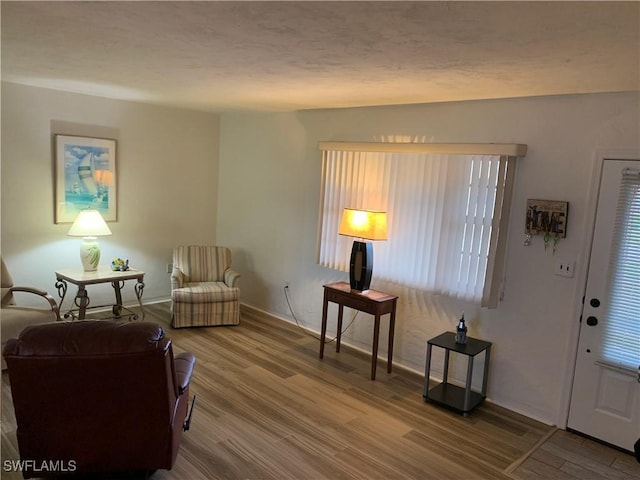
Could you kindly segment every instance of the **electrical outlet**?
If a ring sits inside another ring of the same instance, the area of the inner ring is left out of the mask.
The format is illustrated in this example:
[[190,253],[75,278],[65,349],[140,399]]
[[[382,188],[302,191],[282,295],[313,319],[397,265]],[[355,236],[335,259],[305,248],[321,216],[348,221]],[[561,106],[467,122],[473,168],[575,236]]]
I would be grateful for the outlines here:
[[167,263],[167,267],[166,265],[167,270],[166,270],[168,274],[172,273],[173,268],[173,264],[171,263]]
[[575,266],[575,262],[569,261],[558,260],[555,265],[554,272],[555,275],[564,276],[564,277],[573,278]]

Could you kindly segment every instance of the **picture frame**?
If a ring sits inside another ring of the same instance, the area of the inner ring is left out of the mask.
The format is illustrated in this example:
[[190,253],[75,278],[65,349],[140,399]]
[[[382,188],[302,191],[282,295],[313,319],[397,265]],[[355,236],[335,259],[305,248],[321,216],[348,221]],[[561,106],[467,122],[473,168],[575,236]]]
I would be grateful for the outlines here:
[[87,208],[93,208],[99,211],[107,222],[117,221],[117,184],[116,153],[117,141],[112,139],[55,134],[55,224],[72,223],[80,211]]
[[526,235],[548,235],[559,238],[566,238],[567,229],[568,207],[568,202],[536,199],[528,199],[527,204],[525,230]]

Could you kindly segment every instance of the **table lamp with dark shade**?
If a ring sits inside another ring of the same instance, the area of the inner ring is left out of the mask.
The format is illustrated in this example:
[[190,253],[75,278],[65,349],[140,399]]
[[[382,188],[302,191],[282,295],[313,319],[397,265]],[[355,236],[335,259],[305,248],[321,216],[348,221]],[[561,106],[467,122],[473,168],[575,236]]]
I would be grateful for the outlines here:
[[[387,212],[380,212],[345,208],[342,217],[338,234],[365,240],[387,240]],[[363,292],[369,289],[371,281],[373,266],[373,246],[371,242],[355,240],[353,244],[350,260],[350,286],[352,291]]]

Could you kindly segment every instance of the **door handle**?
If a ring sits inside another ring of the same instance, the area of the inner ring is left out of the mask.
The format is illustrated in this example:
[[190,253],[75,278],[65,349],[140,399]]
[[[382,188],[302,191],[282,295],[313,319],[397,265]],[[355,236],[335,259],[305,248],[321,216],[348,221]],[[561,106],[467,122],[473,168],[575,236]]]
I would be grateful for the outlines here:
[[587,325],[590,326],[595,326],[598,324],[598,320],[597,318],[593,316],[589,316],[586,321]]

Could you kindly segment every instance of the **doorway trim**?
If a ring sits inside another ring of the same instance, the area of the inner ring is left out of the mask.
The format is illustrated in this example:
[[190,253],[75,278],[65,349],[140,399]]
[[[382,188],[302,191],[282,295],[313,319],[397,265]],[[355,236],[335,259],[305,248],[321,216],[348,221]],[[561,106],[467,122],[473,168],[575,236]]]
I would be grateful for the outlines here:
[[588,266],[590,261],[594,232],[601,178],[605,159],[631,160],[640,158],[640,150],[631,148],[626,149],[602,149],[595,152],[592,162],[591,184],[588,191],[587,203],[583,221],[584,226],[582,246],[578,256],[578,265],[576,277],[576,287],[572,310],[571,323],[567,345],[567,353],[565,363],[564,388],[561,394],[561,402],[558,412],[557,427],[563,429],[567,429],[577,357],[581,324],[580,319],[583,307],[583,301],[586,291],[588,275]]

